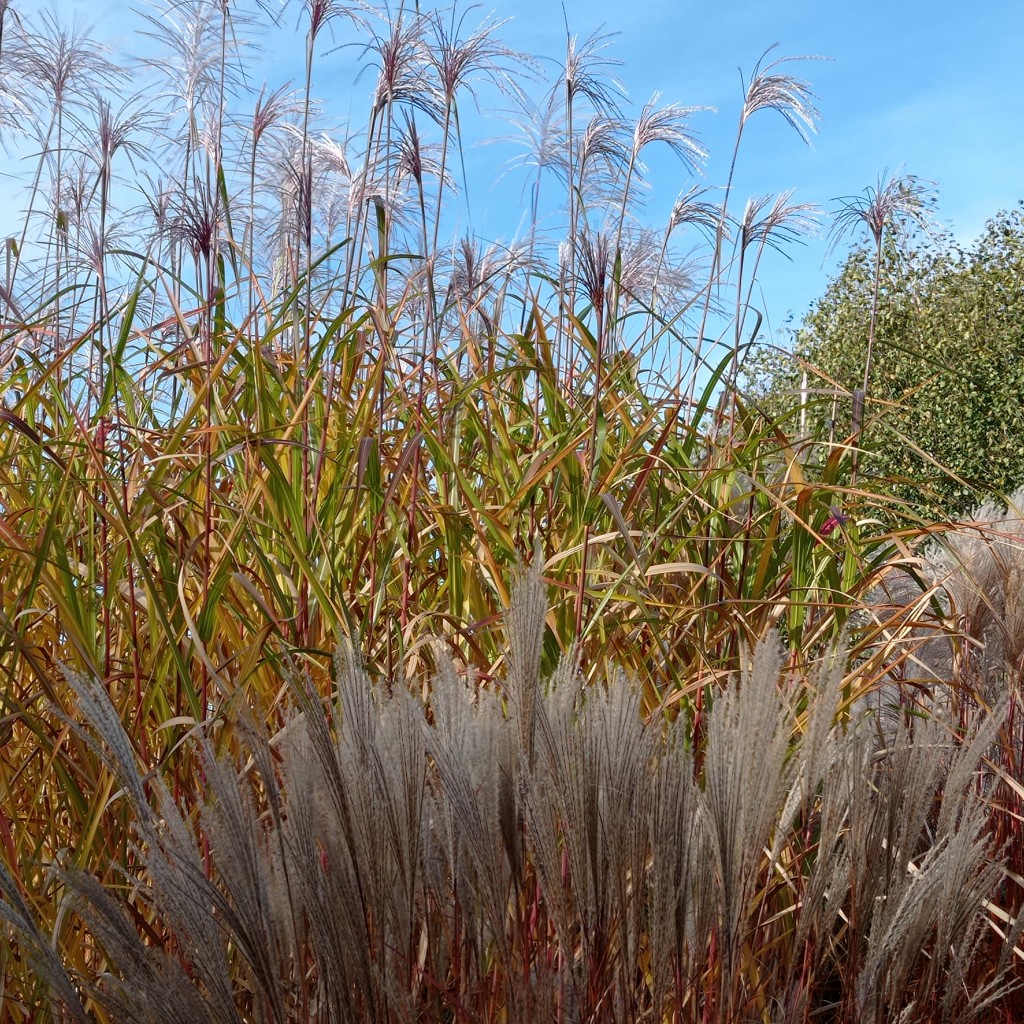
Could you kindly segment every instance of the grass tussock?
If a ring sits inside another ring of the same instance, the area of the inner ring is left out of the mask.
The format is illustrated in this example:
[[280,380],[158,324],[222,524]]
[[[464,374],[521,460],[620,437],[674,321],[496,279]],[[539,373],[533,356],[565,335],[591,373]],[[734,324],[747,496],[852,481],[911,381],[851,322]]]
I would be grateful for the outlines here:
[[589,688],[568,663],[546,682],[537,670],[544,595],[535,575],[518,590],[506,697],[459,679],[449,664],[434,679],[429,700],[370,680],[350,653],[339,658],[337,699],[326,702],[297,680],[283,726],[274,733],[244,714],[244,757],[219,754],[202,734],[193,739],[206,781],[200,806],[184,808],[160,777],[145,777],[109,698],[95,681],[72,675],[82,714],[76,729],[113,773],[131,822],[133,863],[116,892],[68,865],[48,881],[54,898],[94,936],[87,963],[62,965],[17,900],[3,906],[64,1012],[84,1022],[92,1011],[114,1021],[647,1021],[973,1021],[1011,1012],[1021,928],[997,914],[1006,870],[990,833],[992,775],[986,769],[1006,708],[962,727],[939,716],[899,724],[883,748],[870,719],[841,715],[843,679],[836,660],[813,677],[784,672],[779,646],[764,642],[710,710],[705,742],[696,750],[683,721],[643,720],[640,693],[621,679]]

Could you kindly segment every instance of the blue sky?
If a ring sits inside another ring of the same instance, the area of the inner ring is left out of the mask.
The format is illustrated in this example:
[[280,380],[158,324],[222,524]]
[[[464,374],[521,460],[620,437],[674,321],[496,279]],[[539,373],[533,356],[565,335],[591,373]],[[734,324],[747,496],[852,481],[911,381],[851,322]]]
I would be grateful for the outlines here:
[[[809,149],[778,116],[766,111],[749,123],[737,175],[737,198],[795,188],[795,200],[834,209],[834,198],[859,192],[885,170],[910,173],[937,182],[939,219],[964,242],[974,239],[990,216],[1024,197],[1024,10],[1018,0],[970,4],[908,0],[859,0],[842,4],[819,0],[725,0],[721,2],[639,2],[614,5],[565,0],[569,22],[582,34],[600,20],[619,32],[615,48],[624,65],[619,71],[638,103],[658,89],[666,100],[718,106],[718,113],[696,118],[711,154],[705,177],[710,184],[725,180],[741,96],[738,66],[748,72],[766,46],[779,42],[778,55],[818,54],[831,60],[791,66],[814,86],[822,116],[820,130]],[[768,254],[760,277],[772,326],[779,328],[790,310],[799,317],[822,290],[841,253],[827,256],[825,239],[789,249],[793,262]],[[553,4],[516,3],[522,46],[554,53],[564,37],[564,26],[542,16]]]
[[[851,195],[872,184],[886,168],[937,182],[939,219],[963,242],[973,240],[989,217],[1024,196],[1024,10],[1018,0],[967,4],[936,0],[854,0],[845,4],[819,0],[741,0],[609,3],[564,0],[570,28],[583,35],[600,23],[619,33],[613,48],[624,64],[618,71],[638,104],[658,89],[666,100],[717,106],[719,112],[694,118],[711,153],[705,176],[709,185],[725,180],[741,99],[738,66],[748,73],[766,46],[779,42],[778,55],[820,55],[831,60],[790,66],[814,86],[823,120],[810,148],[773,112],[764,112],[749,123],[737,173],[737,199],[794,187],[795,200],[833,209],[835,197]],[[772,326],[779,328],[790,310],[799,318],[824,287],[842,252],[827,256],[825,239],[789,249],[792,261],[768,254],[760,277]],[[556,53],[564,46],[564,26],[552,3],[521,1],[501,10],[517,17],[506,33],[515,45],[537,52]]]
[[[823,118],[810,148],[774,112],[762,112],[748,124],[737,172],[733,210],[741,210],[746,196],[795,189],[794,200],[833,209],[835,197],[852,195],[875,183],[882,170],[913,174],[937,182],[939,221],[965,243],[975,238],[989,216],[1024,197],[1024,91],[1021,87],[1024,32],[1020,0],[998,0],[976,5],[910,0],[860,0],[844,4],[807,0],[741,0],[611,3],[564,0],[570,31],[583,37],[601,26],[615,35],[607,52],[623,63],[614,71],[627,87],[635,111],[657,90],[665,101],[717,106],[718,112],[695,114],[693,123],[711,154],[703,181],[712,186],[724,182],[741,102],[740,68],[748,73],[766,47],[778,42],[777,55],[819,55],[830,59],[789,66],[813,86]],[[769,327],[779,333],[791,313],[798,319],[824,288],[842,253],[827,254],[824,239],[789,248],[790,260],[768,253],[759,278]],[[467,157],[473,184],[473,228],[482,234],[509,239],[522,206],[520,184],[508,177],[493,185],[503,160],[515,151],[501,146],[473,147]],[[469,24],[489,13],[512,20],[500,32],[508,46],[557,61],[564,52],[566,31],[561,8],[548,0],[518,0],[481,7],[469,17]],[[97,37],[111,39],[115,49],[132,44],[120,35],[131,22],[129,4],[115,0],[13,1],[12,6],[31,19],[41,10],[54,10],[60,18],[93,25]],[[343,48],[319,61],[319,92],[331,94],[334,113],[365,109],[371,76],[354,81],[357,53]],[[301,5],[294,1],[284,17],[289,42],[273,50],[263,68],[271,86],[301,78],[302,36]],[[677,194],[695,181],[677,163],[651,159],[654,188],[649,205],[651,222],[662,223]],[[498,116],[481,124],[483,133],[499,137],[509,131]],[[338,43],[346,30],[339,22]]]

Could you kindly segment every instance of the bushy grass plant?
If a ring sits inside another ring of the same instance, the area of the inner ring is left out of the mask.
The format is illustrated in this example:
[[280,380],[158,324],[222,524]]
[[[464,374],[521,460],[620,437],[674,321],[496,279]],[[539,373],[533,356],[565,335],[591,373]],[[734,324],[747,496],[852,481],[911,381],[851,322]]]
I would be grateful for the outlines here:
[[116,893],[70,863],[56,865],[46,885],[53,899],[95,939],[74,962],[57,956],[5,871],[0,882],[10,895],[0,911],[18,931],[43,993],[72,1020],[157,1021],[812,1021],[931,1022],[1012,1019],[1021,929],[999,907],[1007,872],[991,835],[989,798],[998,783],[983,767],[1003,723],[1005,707],[964,724],[943,716],[900,720],[881,746],[872,719],[843,716],[843,659],[835,658],[815,675],[784,672],[782,650],[771,640],[760,645],[714,703],[699,750],[685,720],[641,719],[642,695],[623,678],[588,687],[568,660],[546,683],[540,677],[547,597],[535,571],[518,590],[510,616],[508,669],[500,690],[467,682],[444,660],[425,700],[400,683],[370,680],[347,648],[339,655],[336,703],[295,679],[281,727],[272,733],[251,712],[240,717],[242,758],[217,753],[208,734],[193,737],[205,784],[199,807],[183,805],[160,776],[145,772],[103,685],[84,676],[70,676],[82,715],[74,730],[109,772],[133,830],[132,857]]

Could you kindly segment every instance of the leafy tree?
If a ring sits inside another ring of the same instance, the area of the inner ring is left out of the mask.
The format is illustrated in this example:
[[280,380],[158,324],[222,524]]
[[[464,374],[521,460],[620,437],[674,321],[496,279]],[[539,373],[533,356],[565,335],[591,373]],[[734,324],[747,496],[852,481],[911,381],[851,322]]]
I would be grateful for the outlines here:
[[773,415],[792,413],[806,435],[851,444],[856,432],[855,405],[861,395],[870,351],[870,386],[864,415],[861,472],[882,477],[894,491],[928,517],[955,516],[977,503],[981,493],[1005,494],[1024,482],[1024,202],[1017,208],[994,216],[974,246],[965,250],[948,241],[896,234],[853,251],[797,333],[792,351],[764,350],[746,369],[745,387],[758,406]]

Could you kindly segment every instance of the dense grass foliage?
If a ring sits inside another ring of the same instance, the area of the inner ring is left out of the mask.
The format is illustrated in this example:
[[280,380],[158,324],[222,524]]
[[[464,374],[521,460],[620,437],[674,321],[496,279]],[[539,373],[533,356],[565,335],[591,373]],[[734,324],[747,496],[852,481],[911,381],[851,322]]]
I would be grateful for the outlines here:
[[495,691],[460,681],[452,663],[443,664],[427,702],[369,680],[348,652],[340,658],[336,705],[297,684],[282,728],[273,736],[247,715],[243,763],[215,756],[208,737],[197,743],[209,796],[188,816],[162,782],[148,787],[116,710],[100,683],[72,678],[88,728],[80,730],[112,772],[132,820],[139,851],[123,896],[110,895],[89,873],[61,868],[58,882],[100,943],[109,968],[99,977],[93,964],[67,971],[18,906],[9,909],[72,1020],[87,1021],[86,997],[117,1021],[198,1021],[704,1021],[849,1019],[866,1022],[983,1020],[1012,1009],[1008,998],[1024,919],[1009,930],[994,904],[1005,874],[988,829],[992,780],[977,775],[978,762],[993,747],[1002,715],[955,727],[948,719],[902,720],[883,741],[867,719],[844,715],[840,661],[817,677],[779,677],[781,652],[769,641],[715,701],[699,751],[685,721],[642,723],[639,693],[623,680],[589,688],[567,663],[544,688],[539,673],[546,607],[536,572],[513,600],[505,707]]
[[[131,74],[85,36],[0,3],[4,141],[28,162],[25,223],[8,241],[0,301],[0,662],[2,682],[0,1019],[39,1020],[48,984],[64,1008],[116,1022],[145,1018],[139,999],[225,1020],[446,1019],[617,1019],[804,1020],[814,1006],[863,1015],[881,937],[818,872],[830,843],[861,857],[846,789],[830,814],[810,791],[831,777],[822,750],[851,765],[842,786],[874,786],[860,717],[922,751],[910,718],[941,716],[943,748],[962,770],[942,798],[947,763],[926,754],[900,852],[870,860],[864,892],[900,894],[916,869],[931,880],[978,876],[960,903],[966,944],[948,950],[927,896],[919,947],[887,984],[913,1020],[960,1019],[966,990],[983,1020],[996,1020],[1016,941],[1000,945],[1019,906],[1021,771],[1014,702],[1001,699],[1021,672],[1016,637],[1017,520],[986,513],[943,549],[927,545],[945,531],[850,472],[854,434],[809,443],[743,402],[734,384],[759,317],[749,304],[763,251],[809,230],[811,211],[790,197],[752,199],[735,215],[731,188],[684,191],[660,226],[644,218],[649,151],[660,149],[692,171],[703,159],[691,108],[655,100],[631,114],[600,35],[572,40],[552,81],[464,11],[302,5],[304,86],[252,92],[241,41],[267,26],[266,11],[195,0],[147,15]],[[514,106],[527,131],[528,225],[507,245],[449,235],[464,197],[466,115],[476,97]],[[368,775],[366,797],[391,833],[359,837],[341,816],[321,835],[299,790],[320,770],[346,801],[331,744],[370,743],[377,726],[394,732],[378,752],[414,797]],[[732,169],[749,119],[775,114],[806,138],[818,116],[809,86],[768,51],[744,81]],[[314,88],[331,33],[359,46],[373,87],[364,127],[336,131]],[[761,780],[758,743],[746,740],[731,766],[737,676],[774,635],[782,653],[755,685],[777,763]],[[607,771],[573,759],[592,747],[598,760],[636,739],[630,766],[638,830],[605,855]],[[342,937],[312,902],[319,872],[363,892]],[[506,805],[476,821],[474,781],[444,775],[468,745]],[[660,859],[692,810],[700,877]],[[352,646],[368,676],[345,668],[343,705],[323,716],[335,652]],[[770,784],[755,831],[726,834],[745,797],[738,786]],[[673,918],[662,870],[696,885],[698,918]],[[512,585],[525,564],[548,591],[510,613]],[[443,741],[445,702],[469,686],[463,733]],[[565,694],[611,679],[578,726]],[[333,964],[328,942],[369,938],[365,959]],[[785,802],[804,756],[816,757],[799,810]],[[979,592],[951,585],[979,558],[991,570]],[[983,750],[969,737],[986,704],[999,708]],[[492,829],[502,820],[501,842],[456,839],[458,829]],[[199,887],[176,905],[164,867]],[[578,808],[552,802],[565,779],[580,787]],[[557,696],[540,697],[536,679],[561,674]],[[799,924],[813,889],[823,917]],[[591,866],[571,863],[585,833]],[[220,957],[200,964],[191,942]],[[831,689],[820,712],[814,679]]]

